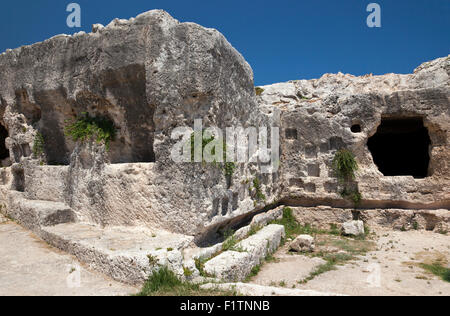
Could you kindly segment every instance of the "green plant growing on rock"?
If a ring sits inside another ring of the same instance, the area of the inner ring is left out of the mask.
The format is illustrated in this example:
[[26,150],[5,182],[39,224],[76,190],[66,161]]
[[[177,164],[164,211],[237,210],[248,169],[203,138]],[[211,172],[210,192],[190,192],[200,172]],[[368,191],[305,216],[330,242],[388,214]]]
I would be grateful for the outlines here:
[[91,139],[95,139],[97,143],[104,143],[108,151],[109,150],[110,142],[115,140],[116,134],[117,132],[115,127],[114,122],[104,117],[92,117],[87,113],[82,113],[82,115],[71,122],[67,122],[68,124],[65,128],[65,134],[70,137],[76,142],[84,142]]
[[254,192],[256,200],[259,201],[264,201],[266,200],[266,196],[263,194],[261,185],[260,181],[256,176],[253,180],[251,190],[252,191]]
[[332,163],[333,169],[339,181],[343,187],[340,193],[342,198],[351,200],[356,207],[361,203],[362,199],[362,195],[359,191],[355,182],[356,176],[356,172],[359,168],[354,154],[350,150],[346,149],[340,149],[336,154],[334,158]]
[[233,250],[238,242],[240,241],[233,235],[225,240],[222,246],[222,250],[224,251]]
[[338,178],[341,182],[345,182],[350,181],[355,179],[355,173],[358,169],[358,165],[355,158],[354,154],[350,151],[346,149],[340,149],[336,154],[333,160],[333,168]]
[[158,262],[158,259],[155,257],[149,254],[150,255],[147,255],[148,260],[149,258],[149,264],[152,266],[157,266]]
[[[225,140],[219,140],[223,147],[223,163],[220,163],[215,160],[211,163],[223,170],[225,175],[225,176],[232,177],[237,166],[234,162],[227,162],[227,146]],[[201,135],[202,141],[201,147],[202,157],[202,163],[205,164],[206,162],[203,156],[203,154],[207,145],[216,140],[214,135],[209,135],[203,130]],[[196,136],[201,132],[197,131],[192,133],[190,139],[191,157],[191,161],[195,161],[195,152],[201,144],[195,144],[195,140]],[[217,154],[214,147],[211,153],[213,155]]]
[[260,87],[255,87],[255,92],[257,96],[260,96],[264,91],[264,89]]
[[143,286],[141,291],[135,296],[235,296],[238,294],[234,291],[223,291],[215,289],[201,289],[200,284],[196,284],[180,280],[175,273],[165,266],[153,272]]
[[188,268],[183,266],[183,270],[184,276],[189,277],[191,277],[193,275],[193,271]]

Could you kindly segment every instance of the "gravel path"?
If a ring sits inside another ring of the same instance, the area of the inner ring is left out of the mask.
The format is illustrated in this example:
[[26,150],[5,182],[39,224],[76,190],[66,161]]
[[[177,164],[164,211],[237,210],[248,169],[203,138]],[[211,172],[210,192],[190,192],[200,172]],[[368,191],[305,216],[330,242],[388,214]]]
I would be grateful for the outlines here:
[[0,225],[0,296],[121,296],[136,293],[139,289],[116,282],[101,274],[86,268],[73,257],[49,246],[31,233],[15,223],[5,222]]
[[401,295],[435,295],[450,296],[450,284],[427,272],[420,267],[419,263],[432,263],[437,260],[441,260],[444,264],[449,265],[450,261],[450,236],[424,231],[399,232],[395,231],[378,231],[375,240],[377,244],[377,249],[342,266],[338,266],[336,270],[323,273],[304,285],[297,283],[321,263],[315,259],[300,255],[286,255],[286,248],[281,249],[275,254],[279,261],[265,264],[258,275],[252,279],[251,283],[266,285],[284,286],[290,288],[295,285],[296,289],[330,292],[347,295],[365,295],[369,296],[378,295],[396,296]]

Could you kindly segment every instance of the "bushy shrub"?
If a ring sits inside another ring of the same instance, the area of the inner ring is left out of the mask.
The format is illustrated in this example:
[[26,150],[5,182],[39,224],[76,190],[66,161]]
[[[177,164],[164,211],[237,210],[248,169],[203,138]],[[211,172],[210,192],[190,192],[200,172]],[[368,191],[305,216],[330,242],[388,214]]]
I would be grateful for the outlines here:
[[95,139],[99,143],[104,143],[107,149],[109,149],[110,142],[115,140],[116,134],[116,129],[114,123],[110,120],[106,118],[102,117],[92,117],[87,113],[82,113],[82,116],[69,123],[65,128],[65,134],[73,139],[73,141],[78,141],[83,142],[91,139]]

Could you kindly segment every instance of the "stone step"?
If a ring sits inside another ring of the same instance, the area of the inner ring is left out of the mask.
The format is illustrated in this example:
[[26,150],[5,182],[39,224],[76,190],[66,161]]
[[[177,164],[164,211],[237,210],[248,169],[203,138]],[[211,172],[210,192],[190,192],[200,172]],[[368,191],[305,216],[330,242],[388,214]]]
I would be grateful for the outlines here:
[[281,243],[285,235],[285,231],[284,226],[272,224],[264,227],[255,234],[237,243],[233,250],[226,251],[206,262],[204,266],[204,271],[209,274],[225,281],[242,281],[251,273],[252,269],[260,264],[270,254],[274,253]]
[[143,227],[109,227],[105,228],[81,223],[59,224],[52,227],[43,227],[39,234],[47,243],[73,255],[79,260],[87,264],[92,268],[110,276],[114,279],[128,284],[139,284],[144,282],[155,267],[162,266],[167,266],[181,277],[183,273],[183,258],[180,251],[193,241],[193,237],[157,230],[153,230]]
[[16,208],[18,209],[10,211],[14,214],[10,214],[13,218],[23,225],[35,231],[41,227],[59,225],[57,224],[76,222],[76,215],[70,207],[65,204],[60,202],[21,199],[17,201]]

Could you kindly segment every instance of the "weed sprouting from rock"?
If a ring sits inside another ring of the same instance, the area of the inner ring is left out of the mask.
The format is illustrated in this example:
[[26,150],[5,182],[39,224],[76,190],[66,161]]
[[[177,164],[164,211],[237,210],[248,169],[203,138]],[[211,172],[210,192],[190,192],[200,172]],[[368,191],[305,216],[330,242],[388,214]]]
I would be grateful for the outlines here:
[[336,154],[334,158],[332,163],[334,171],[339,181],[343,188],[340,192],[342,198],[351,200],[356,207],[361,203],[362,199],[362,195],[359,191],[357,184],[355,182],[356,176],[356,172],[358,169],[358,165],[355,156],[352,152],[347,149],[340,149]]
[[256,176],[253,180],[251,189],[251,193],[253,193],[254,194],[257,201],[264,201],[266,200],[266,196],[263,194],[261,185],[260,181]]
[[116,134],[116,129],[113,121],[103,117],[92,117],[87,113],[82,113],[82,115],[73,121],[68,123],[68,124],[65,128],[65,134],[71,137],[73,141],[78,142],[84,142],[91,139],[95,139],[97,143],[104,143],[108,151],[110,144],[110,142],[115,140]]
[[[191,157],[191,161],[195,161],[195,154],[196,150],[201,150],[202,155],[204,154],[206,146],[212,142],[216,140],[214,135],[208,135],[204,129],[201,134],[202,143],[200,149],[200,144],[196,144],[195,140],[197,135],[201,132],[192,132],[190,139]],[[218,140],[223,148],[223,163],[214,160],[212,163],[213,165],[217,166],[224,171],[225,176],[232,177],[236,168],[236,164],[233,162],[227,162],[227,144],[223,139]],[[215,148],[213,148],[210,154],[214,157],[216,155]],[[202,161],[204,165],[206,162],[203,156]]]
[[350,151],[346,149],[340,149],[336,154],[333,160],[333,168],[337,176],[340,181],[345,182],[350,181],[355,179],[355,173],[358,169],[358,165],[355,158],[354,154]]

